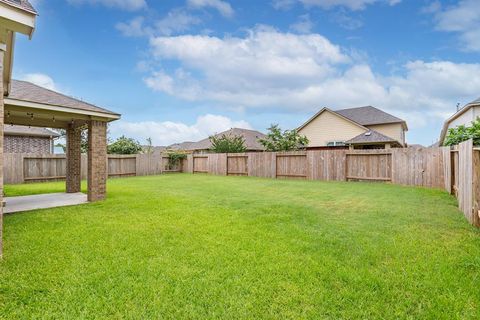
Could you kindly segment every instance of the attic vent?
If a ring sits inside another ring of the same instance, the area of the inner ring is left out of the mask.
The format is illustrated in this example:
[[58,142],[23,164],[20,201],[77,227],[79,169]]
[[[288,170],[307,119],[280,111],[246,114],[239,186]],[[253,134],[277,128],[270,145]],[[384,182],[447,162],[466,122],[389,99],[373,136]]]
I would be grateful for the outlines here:
[[371,132],[369,131],[365,133],[365,136],[370,136],[371,134]]

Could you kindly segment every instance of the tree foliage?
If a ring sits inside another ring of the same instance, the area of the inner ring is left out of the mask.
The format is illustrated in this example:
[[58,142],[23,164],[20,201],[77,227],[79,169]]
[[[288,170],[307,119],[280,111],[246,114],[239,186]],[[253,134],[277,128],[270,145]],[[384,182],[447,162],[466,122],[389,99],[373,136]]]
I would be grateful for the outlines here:
[[243,136],[239,135],[228,135],[224,134],[220,136],[210,136],[209,139],[212,144],[211,151],[218,153],[241,153],[246,151],[245,140]]
[[108,145],[108,149],[107,149],[109,154],[135,154],[140,153],[143,149],[140,143],[136,140],[132,138],[128,138],[124,136],[121,136],[116,140],[112,143]]
[[456,145],[466,140],[473,139],[473,143],[476,145],[480,145],[480,118],[477,117],[476,121],[472,121],[471,126],[467,127],[464,125],[460,125],[454,128],[449,129],[444,144],[446,146]]
[[[87,153],[88,151],[88,130],[85,128],[80,128],[77,130],[81,130],[81,141],[80,145],[81,149],[81,153]],[[52,129],[55,131],[59,133],[62,138],[66,140],[66,130],[64,129]],[[56,146],[61,147],[63,150],[65,154],[66,152],[66,143],[57,143]]]
[[300,135],[297,130],[288,130],[282,131],[278,124],[270,125],[266,138],[257,140],[265,147],[267,151],[277,152],[275,151],[293,151],[305,149],[309,142],[306,136]]

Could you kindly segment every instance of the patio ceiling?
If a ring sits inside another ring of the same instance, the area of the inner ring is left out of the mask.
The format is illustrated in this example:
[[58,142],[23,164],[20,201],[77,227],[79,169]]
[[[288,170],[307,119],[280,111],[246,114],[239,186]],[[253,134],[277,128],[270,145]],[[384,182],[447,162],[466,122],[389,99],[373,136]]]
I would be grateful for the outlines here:
[[78,126],[86,125],[89,120],[96,120],[106,122],[114,121],[120,118],[120,114],[115,113],[108,110],[65,95],[24,81],[12,80],[12,87],[9,96],[5,98],[5,113],[4,117],[5,125],[20,125],[55,128],[66,128],[71,124]]

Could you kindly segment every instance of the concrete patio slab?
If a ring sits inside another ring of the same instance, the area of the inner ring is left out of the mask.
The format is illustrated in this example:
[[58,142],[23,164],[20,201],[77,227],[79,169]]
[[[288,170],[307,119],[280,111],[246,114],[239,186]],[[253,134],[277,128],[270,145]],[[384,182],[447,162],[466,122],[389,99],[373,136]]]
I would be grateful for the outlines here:
[[51,208],[65,206],[69,206],[83,204],[88,202],[86,194],[80,193],[53,193],[51,194],[45,194],[24,196],[12,197],[5,197],[6,204],[4,208],[4,213],[11,213],[34,210]]

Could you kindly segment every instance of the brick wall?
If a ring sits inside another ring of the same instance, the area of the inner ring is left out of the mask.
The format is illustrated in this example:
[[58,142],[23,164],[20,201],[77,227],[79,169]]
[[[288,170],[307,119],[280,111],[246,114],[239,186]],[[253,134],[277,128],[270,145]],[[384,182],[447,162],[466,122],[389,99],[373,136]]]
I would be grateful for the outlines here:
[[88,174],[88,200],[92,202],[105,199],[106,193],[107,165],[107,153],[106,124],[105,122],[90,120],[88,128]]
[[51,153],[51,142],[50,138],[46,137],[40,137],[18,136],[10,136],[4,135],[4,153],[40,153],[44,154]]

